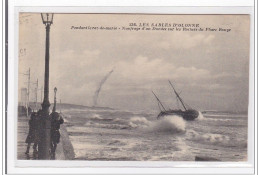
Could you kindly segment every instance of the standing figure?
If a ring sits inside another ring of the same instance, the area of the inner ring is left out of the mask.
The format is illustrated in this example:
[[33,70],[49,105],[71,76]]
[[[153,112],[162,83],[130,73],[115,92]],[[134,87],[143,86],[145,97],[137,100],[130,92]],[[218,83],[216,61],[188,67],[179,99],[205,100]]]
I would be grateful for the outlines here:
[[51,115],[51,155],[52,159],[55,159],[55,153],[58,142],[59,143],[60,139],[60,135],[59,128],[60,130],[60,125],[64,123],[64,121],[61,115],[58,115],[60,114],[56,112],[52,112]]
[[[38,147],[40,140],[40,130],[42,126],[42,120],[41,122],[42,116],[42,109],[39,109],[36,116],[35,125],[35,133],[34,144],[33,149],[34,147],[34,152],[37,153],[38,153]],[[35,153],[34,156],[36,156]]]
[[28,123],[29,125],[29,132],[25,142],[27,143],[27,148],[25,154],[29,154],[29,150],[30,150],[31,143],[34,143],[33,150],[34,150],[33,153],[36,154],[37,152],[38,139],[37,138],[38,128],[37,124],[38,126],[38,116],[36,112],[32,112],[31,115],[31,117]]

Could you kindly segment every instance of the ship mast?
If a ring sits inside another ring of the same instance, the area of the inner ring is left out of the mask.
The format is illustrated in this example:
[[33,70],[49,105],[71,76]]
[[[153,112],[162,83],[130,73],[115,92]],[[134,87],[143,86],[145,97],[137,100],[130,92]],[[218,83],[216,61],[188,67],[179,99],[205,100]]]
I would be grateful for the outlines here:
[[155,94],[153,91],[152,92],[160,105],[161,105],[164,110],[165,112],[166,110],[159,99]]
[[181,98],[174,88],[170,80],[169,81],[169,82],[175,93],[177,97],[180,101],[186,112],[186,110],[187,110],[182,99]]

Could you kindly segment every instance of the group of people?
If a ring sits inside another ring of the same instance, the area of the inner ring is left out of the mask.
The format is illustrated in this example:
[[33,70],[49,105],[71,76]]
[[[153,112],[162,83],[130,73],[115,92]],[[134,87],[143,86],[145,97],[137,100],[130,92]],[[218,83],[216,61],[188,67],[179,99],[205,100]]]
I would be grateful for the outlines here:
[[[28,121],[29,127],[29,132],[25,142],[27,143],[27,148],[25,154],[29,155],[30,148],[32,143],[33,143],[33,154],[34,158],[37,158],[38,152],[38,146],[40,143],[42,137],[44,124],[43,118],[44,118],[42,109],[37,112],[32,112],[30,118],[29,123]],[[51,131],[50,136],[51,134],[50,148],[49,152],[50,152],[51,159],[55,159],[55,153],[58,142],[59,144],[60,138],[60,131],[59,133],[60,126],[64,121],[62,117],[59,113],[55,112],[53,112],[50,114],[51,126]]]

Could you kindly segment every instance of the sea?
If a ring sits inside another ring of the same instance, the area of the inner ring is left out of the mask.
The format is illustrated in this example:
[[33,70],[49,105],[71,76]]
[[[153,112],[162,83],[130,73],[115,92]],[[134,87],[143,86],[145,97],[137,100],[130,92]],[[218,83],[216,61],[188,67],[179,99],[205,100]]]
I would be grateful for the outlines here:
[[104,108],[93,108],[89,107],[84,109],[68,108],[62,110],[68,134],[74,149],[76,160],[115,161],[195,161],[195,156],[212,157],[224,161],[247,161],[247,125],[248,121],[247,114],[239,114],[230,112],[210,111],[204,112],[202,111],[197,119],[193,121],[185,121],[182,117],[175,115],[167,116],[158,120],[156,118],[159,111],[142,111],[136,112],[116,109]]

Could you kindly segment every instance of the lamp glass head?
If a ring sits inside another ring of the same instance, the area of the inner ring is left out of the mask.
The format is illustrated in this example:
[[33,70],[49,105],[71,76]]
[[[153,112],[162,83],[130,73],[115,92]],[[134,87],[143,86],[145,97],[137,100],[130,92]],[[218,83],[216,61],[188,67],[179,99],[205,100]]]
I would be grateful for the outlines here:
[[56,86],[54,89],[55,93],[57,90]]
[[49,25],[53,23],[53,18],[54,14],[52,13],[41,13],[42,21],[44,25],[45,23],[45,25],[49,24]]

